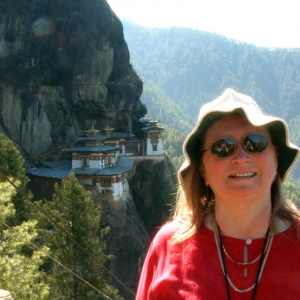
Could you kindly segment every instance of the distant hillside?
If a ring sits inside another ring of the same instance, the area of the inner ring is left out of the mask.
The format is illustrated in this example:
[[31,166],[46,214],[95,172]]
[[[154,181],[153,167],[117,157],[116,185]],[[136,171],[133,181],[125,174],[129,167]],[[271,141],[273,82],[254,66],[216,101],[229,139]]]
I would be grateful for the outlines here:
[[[253,97],[258,103],[264,112],[282,117],[290,124],[292,141],[300,146],[300,49],[273,49],[259,48],[252,45],[237,42],[218,35],[185,28],[156,29],[144,28],[123,20],[125,39],[129,47],[132,65],[144,82],[144,93],[141,100],[147,105],[149,115],[159,116],[164,123],[186,135],[195,124],[200,106],[218,96],[228,87],[232,87]],[[297,170],[293,173],[295,177],[300,177],[300,166],[297,166]]]

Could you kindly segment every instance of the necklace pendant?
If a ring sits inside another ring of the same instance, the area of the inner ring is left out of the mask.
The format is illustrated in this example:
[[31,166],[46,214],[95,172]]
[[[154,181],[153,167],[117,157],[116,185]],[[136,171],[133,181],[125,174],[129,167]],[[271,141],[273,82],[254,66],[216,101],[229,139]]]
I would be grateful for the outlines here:
[[[247,265],[248,263],[248,244],[246,241],[246,245],[244,247],[244,264]],[[247,266],[245,266],[244,271],[244,278],[247,278],[248,273],[248,269]]]

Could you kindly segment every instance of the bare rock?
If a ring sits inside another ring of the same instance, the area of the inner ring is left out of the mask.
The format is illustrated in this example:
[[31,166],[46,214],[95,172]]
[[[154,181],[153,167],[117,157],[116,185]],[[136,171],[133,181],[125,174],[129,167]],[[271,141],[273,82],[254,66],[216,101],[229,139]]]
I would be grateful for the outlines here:
[[51,1],[39,0],[30,2],[19,0],[0,5],[0,130],[18,145],[27,161],[33,165],[53,152],[71,144],[83,131],[90,127],[93,120],[98,129],[108,124],[120,131],[126,131],[129,124],[135,125],[140,117],[146,113],[146,108],[140,101],[143,85],[130,64],[130,57],[127,45],[124,39],[122,25],[105,0],[79,1]]

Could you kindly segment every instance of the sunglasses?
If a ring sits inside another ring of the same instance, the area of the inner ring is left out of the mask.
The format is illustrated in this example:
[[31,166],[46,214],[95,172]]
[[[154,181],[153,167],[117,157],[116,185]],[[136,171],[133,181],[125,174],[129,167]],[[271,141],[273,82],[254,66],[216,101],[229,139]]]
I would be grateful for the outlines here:
[[[220,159],[228,158],[235,153],[237,147],[237,143],[234,139],[227,137],[223,137],[214,142],[210,145],[209,149],[202,151],[201,155],[202,154],[207,151],[210,151],[212,155],[213,155]],[[260,154],[266,150],[270,142],[269,138],[262,134],[254,133],[256,134],[249,134],[244,137],[241,144],[245,151],[251,154]]]

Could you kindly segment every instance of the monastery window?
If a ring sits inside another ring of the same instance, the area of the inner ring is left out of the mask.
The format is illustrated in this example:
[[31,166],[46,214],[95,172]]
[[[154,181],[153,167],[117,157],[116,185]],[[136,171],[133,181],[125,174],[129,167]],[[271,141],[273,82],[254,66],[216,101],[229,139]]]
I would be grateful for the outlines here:
[[104,179],[100,179],[101,186],[104,187],[111,187],[111,179],[110,178],[106,178]]
[[108,166],[108,159],[107,155],[104,159],[104,162],[105,166]]
[[81,163],[83,168],[89,168],[89,158],[81,158]]
[[153,151],[157,151],[157,144],[152,144]]

